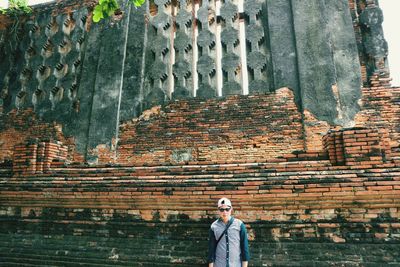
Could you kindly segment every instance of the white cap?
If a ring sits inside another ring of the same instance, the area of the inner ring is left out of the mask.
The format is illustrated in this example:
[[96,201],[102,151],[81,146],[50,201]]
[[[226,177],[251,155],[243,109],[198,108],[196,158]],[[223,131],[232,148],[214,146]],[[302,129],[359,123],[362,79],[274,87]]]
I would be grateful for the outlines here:
[[224,198],[219,199],[218,203],[218,207],[221,207],[222,205],[226,205],[230,207],[232,207],[231,201],[227,198],[224,197]]

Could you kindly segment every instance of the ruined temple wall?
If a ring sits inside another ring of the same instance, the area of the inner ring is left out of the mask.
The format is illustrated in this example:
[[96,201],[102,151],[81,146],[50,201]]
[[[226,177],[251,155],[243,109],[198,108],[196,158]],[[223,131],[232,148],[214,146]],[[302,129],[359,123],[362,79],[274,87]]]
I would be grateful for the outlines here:
[[[323,136],[329,131],[342,128],[317,120],[309,111],[299,112],[295,104],[293,92],[284,88],[273,93],[250,96],[232,96],[221,99],[196,99],[175,101],[165,106],[157,106],[147,111],[140,117],[121,124],[118,142],[114,141],[117,146],[112,149],[106,144],[96,146],[91,152],[98,157],[98,164],[148,165],[186,163],[246,162],[251,161],[264,162],[274,160],[287,160],[291,157],[297,158],[296,154],[307,154],[311,157],[318,158],[324,154]],[[62,131],[62,125],[50,124],[34,115],[33,109],[0,116],[2,122],[0,147],[2,152],[1,160],[12,160],[14,146],[20,143],[25,143],[33,139],[48,139],[64,142],[72,152],[70,162],[84,162],[84,155],[76,151],[74,139],[66,137]],[[388,141],[394,157],[399,156],[399,124],[400,110],[398,101],[400,92],[400,88],[389,88],[377,87],[363,89],[362,109],[356,116],[355,126],[368,128],[380,133],[382,138],[387,135]]]
[[[353,129],[343,129],[328,119],[333,114],[315,113],[315,102],[299,106],[294,85],[302,79],[305,97],[334,109],[345,99],[356,101],[340,84],[350,82],[339,78],[344,69],[329,72],[333,63],[337,67],[350,64],[340,60],[340,52],[353,54],[342,47],[332,50],[324,43],[322,54],[305,52],[319,50],[312,44],[294,42],[294,31],[300,39],[315,35],[317,45],[328,35],[331,41],[352,46],[352,42],[342,42],[346,35],[331,33],[330,25],[321,25],[322,32],[309,21],[287,34],[277,34],[286,25],[309,17],[300,12],[304,1],[268,1],[271,30],[269,36],[275,56],[274,81],[283,83],[278,87],[289,85],[294,90],[273,88],[272,92],[249,95],[226,96],[215,99],[195,98],[176,100],[148,109],[140,117],[137,109],[140,72],[133,65],[148,64],[136,55],[143,53],[141,16],[134,16],[119,18],[90,28],[85,34],[85,47],[78,95],[61,99],[53,108],[50,99],[34,110],[27,104],[17,112],[12,105],[1,107],[6,112],[0,115],[0,161],[14,159],[13,166],[8,163],[0,166],[0,257],[4,265],[52,265],[75,266],[79,263],[88,266],[110,265],[151,266],[205,266],[209,224],[216,218],[215,203],[222,196],[229,196],[234,204],[234,214],[248,226],[253,266],[379,266],[400,264],[400,229],[399,102],[400,89],[387,87],[363,87],[360,105],[361,111],[340,109],[334,114],[355,117]],[[310,1],[310,11],[320,24],[332,4],[335,10],[327,19],[332,23],[348,25],[349,20],[332,22],[346,1]],[[342,143],[330,143],[324,148],[323,138],[331,130],[327,137],[343,134]],[[44,9],[45,17],[33,19],[45,30],[51,9]],[[10,103],[15,103],[20,84],[14,76],[12,91]],[[66,9],[53,15],[60,23],[71,10]],[[136,33],[126,37],[128,21],[131,29],[138,29]],[[289,56],[297,46],[301,50],[296,59]],[[83,164],[85,160],[105,165],[89,167]],[[125,47],[129,47],[124,66],[121,56]],[[343,162],[338,162],[338,155],[349,157]],[[374,83],[386,82],[377,75]],[[38,36],[36,41],[45,42],[47,38]],[[285,68],[301,62],[301,67]],[[324,94],[322,88],[326,88],[330,94]],[[312,66],[316,55],[321,55]],[[48,61],[57,62],[57,57]]]
[[[165,33],[161,42],[155,33],[157,17],[144,17],[146,6],[136,10],[133,6],[122,5],[123,16],[115,16],[98,24],[91,23],[91,2],[64,1],[56,4],[40,6],[27,21],[20,45],[16,46],[15,57],[12,61],[3,61],[0,65],[3,113],[14,109],[34,108],[39,117],[48,122],[55,121],[62,125],[64,136],[74,136],[77,151],[92,163],[98,161],[98,157],[92,153],[100,145],[110,148],[114,146],[119,134],[119,123],[139,116],[145,110],[166,101],[165,92],[152,90],[151,79],[155,85],[159,74],[164,81],[166,74],[154,60],[155,50],[169,44],[167,31],[157,31]],[[318,120],[334,125],[351,125],[352,119],[359,108],[357,102],[360,96],[360,80],[359,61],[348,1],[318,1],[308,2],[306,7],[301,1],[278,0],[261,2],[248,7],[245,24],[263,30],[260,36],[247,32],[247,37],[251,45],[247,56],[258,59],[249,62],[250,83],[249,93],[274,91],[282,87],[289,87],[293,90],[296,104],[299,110],[305,109]],[[198,71],[204,74],[211,67],[210,81],[215,81],[213,64],[199,64]],[[65,38],[71,50],[67,53],[59,47]],[[44,53],[43,49],[49,40],[53,46],[52,53]],[[177,83],[175,98],[181,98],[181,84]],[[172,74],[177,78],[182,76],[181,68]],[[44,74],[38,75],[41,64],[50,68],[43,68]],[[229,90],[222,90],[223,97],[231,94]],[[213,58],[216,54],[212,50],[206,55]],[[214,37],[202,41],[213,43]],[[231,56],[238,58],[237,48]],[[191,39],[191,34],[185,33],[187,38],[182,40]],[[261,45],[254,40],[262,37]],[[247,16],[256,20],[250,23]],[[185,76],[189,68],[183,68]],[[57,65],[60,70],[53,74]],[[228,38],[223,44],[233,41]],[[185,57],[193,52],[189,49]],[[251,67],[256,69],[252,75]],[[239,74],[235,68],[235,77]],[[307,18],[316,17],[315,21]],[[336,25],[340,30],[331,26]],[[176,34],[181,36],[183,31]],[[67,64],[68,70],[64,72]]]

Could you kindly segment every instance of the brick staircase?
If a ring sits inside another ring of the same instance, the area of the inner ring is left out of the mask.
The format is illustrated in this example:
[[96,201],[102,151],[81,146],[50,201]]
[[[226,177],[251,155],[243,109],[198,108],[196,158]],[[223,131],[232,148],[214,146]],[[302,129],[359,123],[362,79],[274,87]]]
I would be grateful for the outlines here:
[[220,196],[229,196],[234,204],[235,216],[244,220],[248,226],[254,266],[314,266],[328,263],[334,266],[362,266],[378,264],[389,258],[392,263],[399,264],[400,216],[400,166],[394,163],[377,165],[370,169],[358,169],[353,166],[332,166],[329,160],[304,161],[261,163],[131,167],[93,167],[83,166],[51,168],[47,173],[21,176],[0,175],[0,220],[0,256],[7,266],[75,266],[80,264],[86,266],[204,266],[208,228],[216,213],[214,206]]

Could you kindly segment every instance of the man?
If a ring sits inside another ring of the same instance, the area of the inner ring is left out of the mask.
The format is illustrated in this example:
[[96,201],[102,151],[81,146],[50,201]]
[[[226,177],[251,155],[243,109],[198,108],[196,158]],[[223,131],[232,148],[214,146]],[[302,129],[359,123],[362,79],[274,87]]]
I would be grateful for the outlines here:
[[248,241],[246,228],[243,222],[231,216],[233,209],[230,199],[222,198],[218,201],[219,219],[212,223],[209,234],[209,255],[208,257],[209,267],[248,267],[249,256]]

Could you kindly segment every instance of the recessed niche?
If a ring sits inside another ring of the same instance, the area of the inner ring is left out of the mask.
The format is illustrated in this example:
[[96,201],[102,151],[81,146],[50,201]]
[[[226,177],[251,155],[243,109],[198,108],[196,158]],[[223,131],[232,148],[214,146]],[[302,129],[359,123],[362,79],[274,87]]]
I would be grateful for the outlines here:
[[41,51],[41,55],[45,58],[46,58],[50,57],[53,53],[54,46],[50,39],[49,38],[43,46]]
[[50,92],[50,100],[52,103],[54,108],[54,105],[62,100],[63,96],[64,90],[63,88],[59,86],[56,86],[52,88]]
[[58,63],[55,67],[53,72],[54,76],[58,79],[62,78],[67,74],[68,70],[68,64]]
[[32,57],[36,55],[36,52],[33,46],[29,46],[26,51],[25,54],[25,59],[28,60],[32,58]]
[[37,88],[34,92],[32,96],[32,101],[33,105],[35,105],[44,100],[45,96],[45,94],[44,90]]
[[84,30],[85,30],[88,16],[86,15],[85,15],[81,17],[80,22],[80,28]]
[[5,84],[9,84],[10,80],[10,78],[12,70],[11,70],[8,72],[7,73],[4,77],[3,83]]
[[43,90],[38,88],[39,89],[36,89],[34,93],[36,96],[40,96],[44,94],[44,91]]
[[0,98],[4,100],[8,97],[9,93],[9,91],[8,86],[5,86],[0,92]]
[[79,59],[77,59],[73,64],[72,69],[72,73],[74,74],[78,72],[76,71],[80,68],[81,64],[81,60]]
[[38,69],[36,78],[40,81],[44,81],[45,80],[50,76],[51,72],[51,71],[50,67],[42,65],[38,68]]
[[31,79],[32,77],[32,73],[33,73],[31,69],[27,67],[26,67],[21,71],[20,78],[21,84],[24,85],[28,83]]
[[73,83],[69,90],[69,92],[68,96],[71,100],[76,98],[77,96],[78,89],[78,85],[77,83]]
[[63,31],[65,35],[70,35],[70,34],[73,30],[75,27],[75,21],[71,18],[70,17],[66,19],[63,24]]
[[45,32],[47,37],[51,37],[55,35],[58,31],[58,25],[54,19],[51,22],[46,25],[46,27]]
[[78,113],[80,110],[80,101],[77,99],[73,101],[72,106],[73,110]]
[[21,91],[16,95],[15,104],[17,108],[19,108],[24,105],[25,101],[26,103],[26,99],[27,93],[25,91]]
[[59,44],[58,49],[58,50],[61,55],[65,55],[69,53],[71,50],[71,42],[67,39],[65,39]]
[[82,37],[78,39],[76,45],[76,50],[80,52],[84,49],[84,43],[85,39],[86,38]]
[[39,34],[40,33],[40,29],[38,25],[35,24],[34,23],[29,31],[29,35],[32,39],[32,37]]

